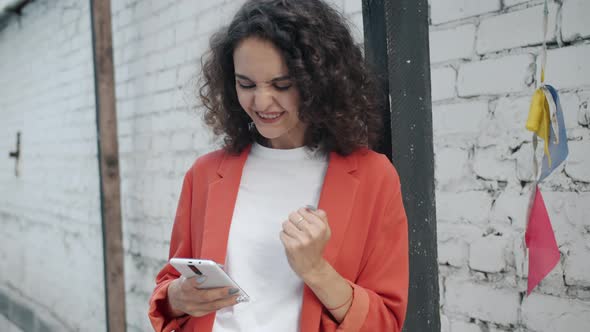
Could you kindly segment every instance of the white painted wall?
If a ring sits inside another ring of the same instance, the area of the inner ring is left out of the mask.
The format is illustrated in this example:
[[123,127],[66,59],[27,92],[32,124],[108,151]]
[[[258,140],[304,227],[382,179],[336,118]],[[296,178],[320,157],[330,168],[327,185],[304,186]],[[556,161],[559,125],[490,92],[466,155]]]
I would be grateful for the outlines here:
[[526,292],[527,263],[522,245],[526,223],[526,211],[532,181],[531,134],[524,129],[536,77],[535,65],[540,66],[540,47],[542,40],[542,0],[430,0],[431,20],[430,38],[432,74],[433,123],[435,140],[436,182],[442,331],[457,332],[510,331],[586,331],[590,325],[590,245],[590,128],[590,62],[590,29],[586,19],[590,13],[590,2],[583,0],[566,0],[549,3],[549,32],[550,48],[547,65],[547,82],[559,89],[567,126],[570,151],[569,160],[540,186],[555,230],[562,257],[557,267],[530,297],[522,297]]
[[[101,223],[99,213],[99,188],[94,97],[94,83],[88,1],[62,1],[38,0],[26,7],[21,19],[12,18],[7,27],[0,32],[0,283],[0,292],[37,312],[39,316],[56,324],[56,330],[85,330],[92,325],[94,331],[104,330],[105,315]],[[16,131],[22,131],[20,176],[14,177],[15,161],[8,158],[8,152],[16,149]]]

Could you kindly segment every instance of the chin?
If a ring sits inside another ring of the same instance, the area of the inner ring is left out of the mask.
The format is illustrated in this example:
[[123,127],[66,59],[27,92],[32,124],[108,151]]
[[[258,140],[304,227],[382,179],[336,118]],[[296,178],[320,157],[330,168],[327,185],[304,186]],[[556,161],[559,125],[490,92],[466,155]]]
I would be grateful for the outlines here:
[[265,138],[270,140],[279,138],[285,134],[284,132],[280,132],[264,130],[258,130],[259,134]]

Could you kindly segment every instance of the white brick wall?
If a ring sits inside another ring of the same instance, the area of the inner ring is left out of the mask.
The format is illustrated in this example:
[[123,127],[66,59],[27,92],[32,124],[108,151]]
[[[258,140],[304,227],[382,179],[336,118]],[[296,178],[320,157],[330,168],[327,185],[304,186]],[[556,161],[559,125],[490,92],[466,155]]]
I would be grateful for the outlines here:
[[[537,5],[532,7],[486,18],[482,18],[480,22],[477,37],[476,50],[478,54],[483,54],[521,46],[541,44],[543,36],[541,28],[542,24],[543,5]],[[548,42],[555,41],[555,25],[558,6],[553,3],[548,7],[549,11],[549,28],[547,34],[547,38]],[[506,27],[518,27],[511,30],[510,33],[506,33]]]
[[478,325],[473,323],[468,323],[461,321],[454,321],[452,322],[451,323],[451,329],[452,331],[461,332],[480,332],[482,331]]
[[507,257],[509,257],[512,251],[510,239],[506,236],[490,234],[485,237],[481,237],[472,243],[469,249],[469,267],[471,270],[491,273],[496,273],[505,271],[507,262]]
[[466,149],[452,148],[441,148],[436,151],[435,158],[437,166],[435,176],[438,186],[447,188],[448,187],[455,187],[463,185],[462,180],[466,171],[466,165],[469,157],[469,153]]
[[587,13],[590,12],[590,2],[583,0],[566,0],[563,5],[562,12],[562,37],[564,41],[572,41],[579,38],[585,39],[590,37],[590,26],[587,22]]
[[582,141],[572,141],[569,145],[570,152],[573,156],[565,167],[565,170],[572,179],[576,181],[580,181],[584,183],[590,183],[590,178],[589,169],[588,165],[590,165],[590,154],[588,153],[590,150],[590,143],[587,139]]
[[[590,13],[590,2],[583,0],[550,1],[549,38],[551,42],[547,62],[547,82],[559,89],[569,140],[570,154],[567,162],[541,186],[563,259],[529,298],[525,297],[528,263],[523,244],[526,216],[532,179],[531,134],[524,129],[533,90],[540,62],[542,0],[509,0],[497,1],[431,0],[430,49],[431,53],[433,116],[438,232],[438,255],[441,285],[441,330],[450,332],[465,331],[586,331],[590,325],[587,317],[590,304],[590,271],[588,262],[590,237],[590,158],[589,104],[590,100],[589,38],[590,32],[586,19]],[[557,41],[566,43],[560,48]]]
[[[590,266],[588,263],[588,257],[590,257],[590,250],[588,247],[578,246],[570,251],[565,264],[565,283],[568,285],[576,285],[584,287],[590,287]],[[586,195],[586,199],[588,199],[588,195]],[[588,226],[586,230],[588,232]]]
[[[93,73],[89,10],[87,1],[56,1],[40,0],[27,5],[20,20],[10,19],[6,28],[0,31],[0,157],[0,293],[34,311],[37,317],[52,317],[60,322],[62,331],[85,330],[91,325],[94,331],[105,331],[105,325],[102,236],[101,229]],[[7,153],[15,148],[17,130],[22,132],[20,175],[14,176],[14,159],[7,158]],[[0,331],[11,331],[9,327],[0,321]],[[20,317],[8,317],[16,321]]]
[[531,82],[533,72],[529,70],[529,66],[533,63],[533,56],[528,54],[521,54],[466,63],[461,66],[458,72],[457,87],[459,96],[464,97],[468,97],[482,95],[498,95],[510,93],[521,92],[527,88],[527,82]]
[[517,324],[520,302],[520,298],[517,291],[503,288],[496,288],[490,284],[484,284],[462,279],[446,279],[445,308],[449,313],[463,313],[468,312],[471,317],[484,321],[491,322],[506,326]]
[[452,98],[456,95],[455,84],[457,75],[455,69],[449,66],[447,67],[437,68],[433,68],[431,72],[432,92],[432,100],[434,101]]
[[433,126],[436,131],[440,133],[449,134],[474,135],[481,131],[481,126],[487,122],[488,112],[488,102],[485,100],[476,100],[454,104],[444,104],[433,106]]
[[451,193],[447,192],[441,192],[437,197],[437,219],[440,221],[458,221],[476,224],[486,224],[488,221],[488,215],[492,205],[492,197],[487,191],[466,191],[464,192],[455,192]]
[[456,20],[468,17],[496,11],[501,8],[501,2],[498,0],[456,0],[452,1],[430,0],[431,14],[430,16],[432,24],[437,24]]
[[429,35],[430,53],[430,59],[432,63],[440,62],[455,59],[470,59],[473,55],[473,48],[475,40],[475,34],[476,28],[474,24],[466,24],[446,29],[436,29],[432,28]]
[[[547,57],[547,65],[546,78],[548,83],[562,89],[576,89],[584,87],[586,88],[590,87],[590,63],[586,60],[590,59],[590,43],[583,44],[557,49],[549,51]],[[540,56],[539,58],[539,67],[540,65]]]
[[542,332],[567,331],[587,331],[588,326],[590,326],[590,303],[583,301],[567,299],[539,294],[534,294],[524,300],[522,306],[522,315],[523,325],[532,330]]

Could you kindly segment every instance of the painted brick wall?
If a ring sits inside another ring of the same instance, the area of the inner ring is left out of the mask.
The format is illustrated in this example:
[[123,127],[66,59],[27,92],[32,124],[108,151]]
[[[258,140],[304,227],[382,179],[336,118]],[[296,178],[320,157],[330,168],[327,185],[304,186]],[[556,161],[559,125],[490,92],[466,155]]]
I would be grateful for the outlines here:
[[[104,291],[101,224],[99,214],[99,189],[94,98],[94,83],[88,1],[66,1],[38,0],[25,7],[22,18],[12,17],[0,34],[0,192],[0,300],[3,314],[27,331],[52,327],[54,331],[86,330],[89,325],[96,331],[105,330]],[[14,173],[15,161],[8,158],[8,151],[15,150],[17,130],[22,133],[20,174],[17,178]],[[0,322],[0,331],[11,331],[12,327],[3,325],[3,318]]]
[[433,120],[435,138],[436,182],[442,329],[448,332],[519,331],[586,331],[590,325],[590,268],[587,262],[590,255],[590,159],[590,111],[588,106],[590,96],[590,29],[586,19],[590,13],[590,2],[583,0],[566,0],[550,3],[549,30],[550,50],[548,54],[547,81],[559,89],[566,120],[570,150],[569,160],[550,177],[541,187],[552,220],[561,254],[561,261],[550,275],[530,297],[524,297],[526,290],[527,262],[522,243],[526,221],[526,209],[532,181],[531,136],[524,128],[530,101],[537,77],[535,66],[540,66],[542,1],[504,0],[430,0],[430,39],[432,74]]

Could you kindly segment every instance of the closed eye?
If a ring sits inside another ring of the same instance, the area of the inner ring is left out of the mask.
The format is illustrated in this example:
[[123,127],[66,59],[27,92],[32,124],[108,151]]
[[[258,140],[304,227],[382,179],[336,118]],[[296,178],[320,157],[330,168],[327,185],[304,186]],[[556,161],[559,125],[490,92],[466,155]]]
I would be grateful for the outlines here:
[[[283,85],[273,84],[273,86],[276,90],[281,91],[285,91],[289,89],[292,85],[293,84]],[[254,84],[247,84],[239,82],[238,83],[239,87],[243,89],[252,89],[256,87],[256,85]]]
[[[290,89],[293,84],[290,77],[288,75],[284,75],[274,78],[267,82],[273,86],[276,90],[282,92]],[[252,89],[256,87],[256,85],[251,79],[244,75],[237,73],[235,74],[236,82],[241,89]]]
[[251,89],[255,87],[257,85],[253,84],[246,84],[239,82],[238,81],[238,86],[239,84],[240,88],[247,89]]
[[292,85],[293,84],[282,85],[274,84],[275,89],[279,90],[280,91],[285,91],[289,89]]

